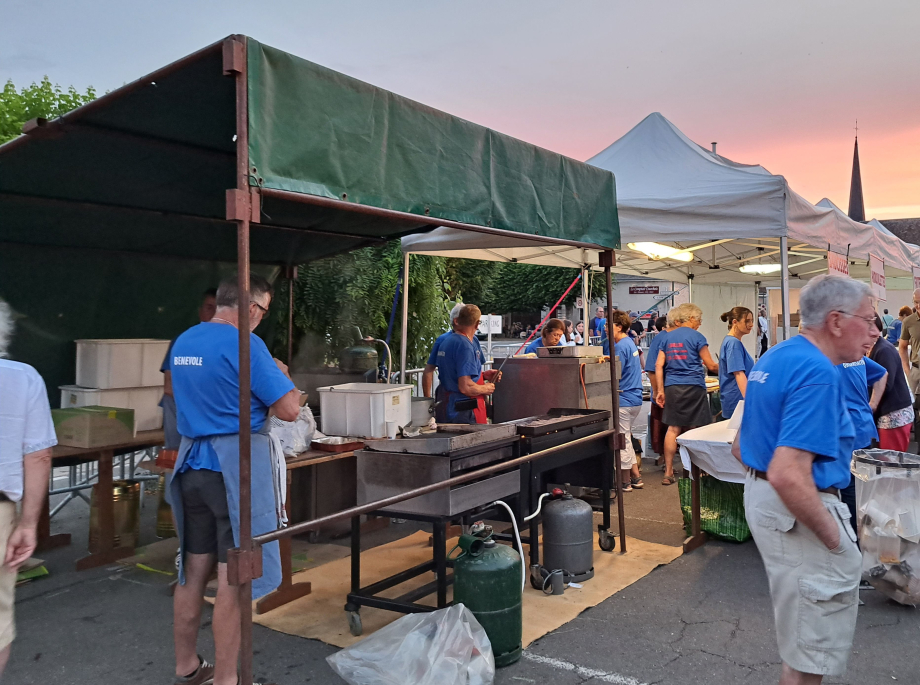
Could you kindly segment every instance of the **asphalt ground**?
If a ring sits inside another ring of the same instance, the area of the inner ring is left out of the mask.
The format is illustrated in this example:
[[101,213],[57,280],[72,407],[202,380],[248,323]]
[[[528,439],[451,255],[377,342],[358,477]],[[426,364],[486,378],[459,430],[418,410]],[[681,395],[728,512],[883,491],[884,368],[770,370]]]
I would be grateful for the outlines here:
[[[777,682],[780,668],[766,579],[755,544],[711,543],[660,568],[531,645],[520,662],[497,672],[497,685],[600,683],[627,685],[664,683],[676,685],[734,683],[757,685]],[[77,573],[73,561],[86,552],[88,508],[84,502],[73,502],[53,520],[53,532],[72,532],[73,545],[43,554],[52,575],[17,589],[17,636],[4,684],[79,685],[98,683],[156,685],[173,683],[172,618],[167,576],[138,569],[115,566]],[[846,677],[825,682],[855,685],[920,681],[920,611],[891,602],[877,591],[864,591],[853,652]],[[255,675],[282,685],[298,683],[342,683],[324,661],[337,648],[254,626]],[[662,487],[653,466],[645,465],[646,489],[624,495],[629,534],[665,544],[678,544],[681,535],[676,486]],[[413,532],[415,526],[393,525],[364,537],[369,546]],[[148,498],[142,514],[142,544],[154,541],[155,498]],[[206,606],[199,650],[209,659],[214,654],[209,630],[211,609]]]

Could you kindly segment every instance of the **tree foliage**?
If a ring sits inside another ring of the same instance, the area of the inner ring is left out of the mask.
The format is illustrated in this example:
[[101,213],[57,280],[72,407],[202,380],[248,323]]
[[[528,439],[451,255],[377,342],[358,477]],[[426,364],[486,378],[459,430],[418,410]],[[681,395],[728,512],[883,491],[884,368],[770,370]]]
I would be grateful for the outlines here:
[[[309,263],[300,267],[294,287],[294,318],[295,368],[309,368],[337,362],[339,353],[359,340],[358,328],[362,336],[385,339],[402,259],[399,240],[381,246],[366,248]],[[443,258],[412,255],[409,278],[409,306],[408,365],[414,367],[423,364],[436,337],[446,329],[449,308],[444,286],[446,278]],[[287,286],[279,288],[276,325],[277,334],[273,347],[277,357],[286,358],[287,302]],[[401,299],[398,303],[390,345],[396,369],[400,356],[401,324]],[[385,354],[381,348],[381,362]]]
[[46,75],[39,84],[34,82],[18,91],[12,81],[8,80],[0,93],[0,144],[21,135],[23,124],[33,118],[40,117],[49,119],[58,117],[97,98],[97,94],[91,86],[83,94],[71,86],[65,90],[58,85],[52,84]]

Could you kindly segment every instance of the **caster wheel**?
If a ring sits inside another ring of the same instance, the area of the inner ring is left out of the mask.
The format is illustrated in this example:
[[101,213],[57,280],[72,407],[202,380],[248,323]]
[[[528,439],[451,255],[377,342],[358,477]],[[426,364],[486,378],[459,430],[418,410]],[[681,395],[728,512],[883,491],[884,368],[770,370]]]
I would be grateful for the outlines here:
[[362,621],[360,615],[356,610],[348,613],[349,630],[353,636],[362,636],[363,630]]
[[602,551],[610,552],[615,550],[616,546],[616,537],[610,534],[606,531],[599,531],[598,544]]
[[316,544],[319,540],[319,532],[314,530],[310,530],[312,531],[308,531],[306,536],[308,544]]
[[543,588],[543,582],[542,578],[537,578],[532,575],[530,577],[530,583],[533,588],[542,592]]

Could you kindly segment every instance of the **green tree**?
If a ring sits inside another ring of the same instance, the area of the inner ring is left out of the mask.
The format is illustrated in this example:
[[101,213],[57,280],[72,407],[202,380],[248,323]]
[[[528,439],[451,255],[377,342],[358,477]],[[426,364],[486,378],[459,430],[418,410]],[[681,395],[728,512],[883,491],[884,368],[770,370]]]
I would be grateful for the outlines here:
[[[366,248],[309,263],[300,267],[294,287],[294,343],[296,369],[337,363],[339,352],[358,341],[358,328],[364,337],[385,338],[402,258],[399,240],[381,246]],[[449,307],[444,287],[446,277],[443,258],[413,255],[410,262],[409,295],[408,363],[411,368],[423,364],[436,337],[446,329]],[[271,346],[279,358],[286,358],[287,302],[288,285],[279,283],[275,333]],[[400,299],[391,340],[394,369],[399,367],[401,331],[401,303]],[[381,362],[385,354],[381,348]]]
[[71,86],[65,91],[58,84],[52,84],[46,75],[39,84],[34,82],[18,91],[12,80],[8,80],[0,93],[0,144],[21,135],[23,124],[33,118],[40,117],[49,119],[58,117],[97,98],[96,91],[90,86],[83,94]]

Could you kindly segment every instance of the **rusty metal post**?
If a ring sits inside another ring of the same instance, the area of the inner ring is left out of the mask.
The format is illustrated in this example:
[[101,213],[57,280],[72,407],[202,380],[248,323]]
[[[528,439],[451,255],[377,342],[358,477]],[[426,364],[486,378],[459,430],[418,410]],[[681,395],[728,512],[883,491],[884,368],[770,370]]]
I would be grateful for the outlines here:
[[614,481],[617,498],[618,523],[620,539],[620,553],[626,553],[626,538],[620,450],[626,446],[622,443],[626,436],[619,431],[619,391],[611,323],[613,310],[612,303],[612,278],[611,267],[615,265],[615,253],[610,250],[601,253],[600,260],[604,268],[606,284],[607,336],[610,349],[610,367],[612,402],[612,417],[614,433],[610,436],[610,443],[614,458]]
[[294,302],[294,282],[297,278],[298,274],[298,270],[296,266],[286,266],[284,270],[284,275],[288,283],[288,314],[287,337],[287,364],[290,368],[293,358],[293,324]]
[[223,48],[224,74],[235,78],[236,86],[236,188],[227,192],[227,219],[237,221],[238,233],[238,296],[239,368],[239,547],[232,559],[228,558],[228,579],[233,578],[233,584],[237,584],[241,615],[240,636],[240,684],[252,685],[253,648],[252,643],[252,590],[253,564],[251,517],[251,419],[250,308],[250,240],[251,200],[249,182],[248,117],[248,86],[245,37],[233,36],[225,41]]

